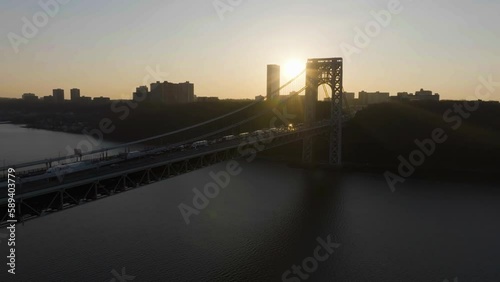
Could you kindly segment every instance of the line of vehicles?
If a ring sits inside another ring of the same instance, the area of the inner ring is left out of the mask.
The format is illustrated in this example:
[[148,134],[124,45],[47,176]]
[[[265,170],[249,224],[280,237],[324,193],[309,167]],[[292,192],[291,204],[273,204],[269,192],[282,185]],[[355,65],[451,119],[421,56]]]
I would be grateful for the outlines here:
[[[140,151],[134,151],[121,153],[114,157],[106,159],[98,160],[82,161],[64,164],[58,164],[48,169],[42,174],[28,176],[22,178],[18,177],[18,183],[27,183],[46,179],[49,180],[56,178],[62,179],[66,175],[89,170],[96,169],[103,167],[114,167],[119,166],[119,163],[131,160],[148,157],[154,158],[155,156],[168,153],[185,151],[190,150],[195,150],[219,143],[244,139],[255,136],[266,137],[272,136],[272,134],[276,134],[293,131],[302,126],[302,124],[298,124],[297,126],[290,125],[285,127],[257,130],[251,133],[249,132],[244,132],[237,135],[228,135],[217,139],[209,140],[201,140],[188,144],[184,144],[174,147],[166,146]],[[7,187],[7,182],[0,183],[0,188]]]

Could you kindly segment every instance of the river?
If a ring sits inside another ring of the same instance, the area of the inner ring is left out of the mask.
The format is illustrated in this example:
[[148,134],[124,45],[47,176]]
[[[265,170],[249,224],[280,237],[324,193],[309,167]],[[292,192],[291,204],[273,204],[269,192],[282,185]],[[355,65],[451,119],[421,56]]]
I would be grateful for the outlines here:
[[[17,225],[16,242],[16,276],[6,273],[7,239],[1,236],[0,253],[4,262],[0,268],[0,281],[262,281],[357,281],[382,282],[500,281],[500,193],[494,184],[456,183],[435,180],[411,179],[400,185],[393,194],[381,174],[359,173],[338,173],[323,170],[309,171],[289,167],[286,163],[258,160],[251,163],[239,159],[237,175],[230,176],[227,186],[202,209],[190,216],[188,225],[179,210],[180,203],[193,207],[194,187],[200,190],[213,180],[210,174],[227,171],[227,163],[220,164],[161,182]],[[12,125],[0,125],[0,159],[11,161],[26,161],[63,151],[66,145],[78,142],[83,136],[45,131],[23,129]],[[293,274],[293,264],[301,267],[301,274]],[[318,248],[322,262],[314,258]],[[329,250],[319,242],[330,244]]]
[[105,147],[109,147],[117,144],[110,142],[98,142],[83,135],[35,129],[25,128],[21,126],[10,124],[0,124],[0,167],[4,164],[9,165],[31,161],[74,154],[73,148],[83,148],[83,151],[96,150]]

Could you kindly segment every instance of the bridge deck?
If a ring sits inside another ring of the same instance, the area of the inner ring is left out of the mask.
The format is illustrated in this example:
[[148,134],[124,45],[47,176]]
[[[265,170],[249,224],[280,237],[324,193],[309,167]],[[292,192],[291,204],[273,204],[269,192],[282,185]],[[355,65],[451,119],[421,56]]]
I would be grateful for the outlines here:
[[[18,203],[18,209],[19,221],[42,215],[47,211],[60,210],[128,190],[185,173],[220,162],[245,156],[246,148],[253,147],[257,144],[264,145],[265,150],[301,140],[307,136],[322,134],[329,131],[329,123],[323,122],[313,126],[276,134],[259,139],[255,137],[248,139],[238,139],[224,142],[201,148],[178,152],[168,153],[125,161],[113,166],[106,166],[95,169],[70,174],[61,179],[43,180],[26,183],[17,189],[15,198]],[[0,225],[5,225],[7,217],[7,190],[3,188],[0,192],[0,216],[3,216]]]

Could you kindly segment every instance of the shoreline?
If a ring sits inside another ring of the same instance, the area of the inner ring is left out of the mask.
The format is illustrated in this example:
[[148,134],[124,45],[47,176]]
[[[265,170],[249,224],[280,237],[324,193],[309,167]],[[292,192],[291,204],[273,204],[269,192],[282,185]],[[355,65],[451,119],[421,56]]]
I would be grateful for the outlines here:
[[[11,121],[3,123],[1,121],[0,124],[9,124],[20,127],[21,128],[37,130],[43,130],[56,133],[63,133],[75,135],[85,136],[86,135],[82,132],[76,131],[66,131],[58,129],[50,128],[46,128],[23,123],[22,123],[9,122]],[[103,142],[118,143],[125,143],[128,141],[115,139],[107,138],[109,139],[103,139]]]

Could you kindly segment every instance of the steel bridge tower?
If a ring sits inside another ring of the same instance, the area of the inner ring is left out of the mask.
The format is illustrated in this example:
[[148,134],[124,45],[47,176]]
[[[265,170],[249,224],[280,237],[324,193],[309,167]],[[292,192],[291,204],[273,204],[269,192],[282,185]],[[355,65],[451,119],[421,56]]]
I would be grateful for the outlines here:
[[[343,62],[342,58],[325,58],[321,59],[309,59],[307,63],[306,72],[305,112],[305,122],[308,126],[316,120],[316,107],[318,99],[318,90],[319,86],[326,84],[330,86],[332,90],[331,107],[331,123],[329,159],[329,164],[340,166],[342,163],[341,153],[342,145],[342,118]],[[313,137],[306,137],[303,142],[303,162],[311,164],[313,160]]]

